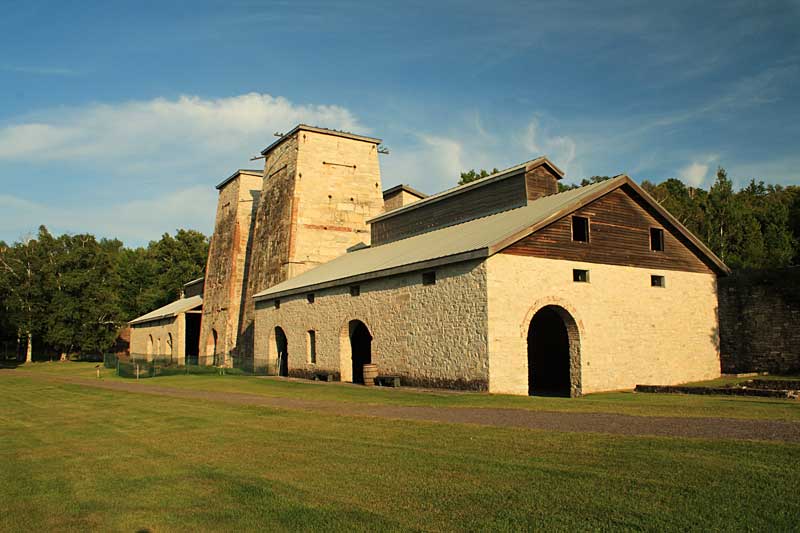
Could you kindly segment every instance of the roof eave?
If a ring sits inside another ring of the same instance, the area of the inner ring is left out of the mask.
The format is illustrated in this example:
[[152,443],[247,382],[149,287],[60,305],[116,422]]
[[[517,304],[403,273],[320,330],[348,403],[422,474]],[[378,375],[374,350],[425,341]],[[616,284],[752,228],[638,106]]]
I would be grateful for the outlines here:
[[357,283],[374,279],[387,277],[441,266],[454,263],[489,257],[488,248],[485,247],[461,253],[400,266],[356,275],[314,284],[284,290],[272,293],[268,292],[257,294],[253,297],[256,302],[277,299],[288,296]]
[[365,136],[344,132],[340,132],[333,130],[311,126],[304,124],[299,124],[261,151],[261,155],[265,155],[279,145],[284,141],[299,131],[309,131],[317,133],[342,137],[371,143],[376,145],[381,144],[382,140],[377,138],[373,138]]

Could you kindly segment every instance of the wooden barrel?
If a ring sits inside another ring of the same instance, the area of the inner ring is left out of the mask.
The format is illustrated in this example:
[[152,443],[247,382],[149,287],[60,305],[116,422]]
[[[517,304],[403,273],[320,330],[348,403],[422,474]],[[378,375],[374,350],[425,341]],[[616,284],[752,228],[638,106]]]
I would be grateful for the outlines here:
[[363,364],[363,368],[364,386],[375,386],[375,379],[378,375],[378,369],[377,365],[373,364]]

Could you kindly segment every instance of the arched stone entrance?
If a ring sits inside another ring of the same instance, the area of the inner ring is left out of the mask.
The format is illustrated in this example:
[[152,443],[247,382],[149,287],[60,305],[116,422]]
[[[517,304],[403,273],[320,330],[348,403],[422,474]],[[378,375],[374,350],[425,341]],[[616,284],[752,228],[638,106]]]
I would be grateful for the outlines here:
[[[343,346],[345,353],[345,357],[342,357],[342,380],[364,384],[363,369],[363,365],[372,363],[372,353],[371,348],[372,336],[366,324],[359,320],[350,320],[346,327],[347,335],[347,341]],[[345,368],[350,371],[350,376],[346,375]]]
[[204,364],[208,364],[208,361],[211,361],[215,366],[217,363],[217,333],[215,329],[212,329],[207,338],[205,356],[207,362]]
[[289,375],[288,356],[288,341],[284,331],[281,327],[277,326],[274,331],[275,345],[277,357],[277,363],[278,375],[286,377]]
[[579,329],[572,315],[562,307],[555,305],[547,305],[538,310],[532,318],[529,326],[527,339],[528,353],[528,395],[540,395],[573,397],[581,395],[580,366],[580,348]]

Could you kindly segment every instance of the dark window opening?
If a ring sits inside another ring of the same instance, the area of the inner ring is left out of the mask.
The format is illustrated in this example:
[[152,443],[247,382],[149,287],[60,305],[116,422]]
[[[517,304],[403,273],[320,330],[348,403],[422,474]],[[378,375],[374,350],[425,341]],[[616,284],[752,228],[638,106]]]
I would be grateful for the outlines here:
[[360,286],[358,285],[354,285],[350,287],[350,295],[355,297],[360,295]]
[[315,330],[308,330],[308,355],[309,363],[316,364],[317,355],[316,352],[316,334]]
[[654,287],[665,287],[665,276],[659,275],[651,275],[651,286]]
[[651,251],[664,251],[664,233],[663,229],[659,228],[650,228],[650,245]]
[[579,242],[589,242],[589,220],[587,217],[577,216],[572,216],[572,240]]
[[589,282],[589,270],[573,269],[573,282]]
[[274,302],[274,308],[276,309],[280,309],[280,300],[278,299],[277,298]]
[[436,274],[435,270],[430,272],[426,272],[422,274],[422,279],[423,285],[432,285],[436,284]]
[[314,293],[311,293],[307,294],[307,299],[308,303],[314,303],[315,299],[315,297]]

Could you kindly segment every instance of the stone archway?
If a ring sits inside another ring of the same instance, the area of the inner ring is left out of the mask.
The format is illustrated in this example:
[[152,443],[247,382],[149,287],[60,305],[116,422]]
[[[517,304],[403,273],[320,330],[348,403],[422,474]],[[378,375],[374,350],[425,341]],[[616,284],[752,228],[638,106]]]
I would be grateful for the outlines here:
[[150,359],[153,354],[153,339],[152,335],[149,335],[148,338],[146,348],[146,353],[147,359]]
[[546,305],[538,310],[532,317],[529,325],[527,338],[528,366],[528,395],[542,395],[575,397],[581,395],[580,341],[579,328],[573,316],[563,307],[556,305]]
[[361,320],[353,319],[344,324],[340,334],[340,363],[341,381],[349,381],[355,383],[363,383],[363,365],[372,363],[372,342],[373,338],[367,325]]
[[212,329],[207,338],[205,352],[205,356],[206,364],[210,362],[215,365],[217,364],[217,342],[218,336],[216,330]]
[[278,376],[288,377],[289,373],[288,356],[288,340],[283,329],[277,325],[274,330],[275,350],[276,348]]

